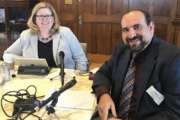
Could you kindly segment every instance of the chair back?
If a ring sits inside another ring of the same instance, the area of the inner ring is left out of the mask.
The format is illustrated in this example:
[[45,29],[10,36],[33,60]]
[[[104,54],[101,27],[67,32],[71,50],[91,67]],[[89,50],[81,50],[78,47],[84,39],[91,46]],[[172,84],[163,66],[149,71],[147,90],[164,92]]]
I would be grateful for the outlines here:
[[87,55],[87,43],[80,43],[83,50],[86,55]]

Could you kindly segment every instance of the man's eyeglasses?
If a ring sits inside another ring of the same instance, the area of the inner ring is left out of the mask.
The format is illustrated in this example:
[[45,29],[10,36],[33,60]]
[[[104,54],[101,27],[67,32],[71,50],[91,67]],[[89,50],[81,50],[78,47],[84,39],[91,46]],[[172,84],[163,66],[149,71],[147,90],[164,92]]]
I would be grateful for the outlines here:
[[48,19],[52,18],[52,15],[36,15],[36,19],[37,18],[41,20],[44,19]]

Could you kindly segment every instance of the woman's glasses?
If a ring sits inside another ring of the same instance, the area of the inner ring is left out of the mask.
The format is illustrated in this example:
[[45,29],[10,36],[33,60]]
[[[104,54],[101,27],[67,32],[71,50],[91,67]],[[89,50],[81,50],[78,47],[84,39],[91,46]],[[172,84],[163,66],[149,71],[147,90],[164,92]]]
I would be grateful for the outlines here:
[[48,20],[52,18],[54,16],[50,15],[36,15],[36,18],[40,20],[44,20],[44,19]]

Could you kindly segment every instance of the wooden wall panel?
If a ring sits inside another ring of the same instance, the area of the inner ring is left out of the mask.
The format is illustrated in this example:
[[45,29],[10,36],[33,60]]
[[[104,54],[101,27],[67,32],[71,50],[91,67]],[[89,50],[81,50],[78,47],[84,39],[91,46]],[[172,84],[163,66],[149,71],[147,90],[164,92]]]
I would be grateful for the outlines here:
[[167,38],[167,31],[168,33],[167,28],[168,30],[167,26],[168,28],[167,24],[160,23],[156,23],[155,30],[156,37],[157,36],[162,38],[167,41],[168,41]]
[[64,0],[60,0],[60,8],[59,6],[60,10],[60,21],[62,22],[62,26],[63,25],[70,27],[77,36],[78,34],[78,22],[77,24],[78,19],[77,16],[78,18],[77,13],[78,15],[77,0],[72,0],[72,3],[74,4],[65,4]]
[[[121,25],[119,24],[114,23],[113,25],[112,23],[112,25],[111,29],[112,27],[111,34],[112,48],[117,44],[118,43],[122,41],[121,36]],[[112,50],[113,50],[114,49],[112,49]]]
[[176,17],[178,18],[176,18],[173,20],[174,32],[173,36],[174,38],[174,44],[176,44],[180,49],[180,18]]
[[153,0],[129,0],[129,9],[140,9],[144,10],[151,11],[153,6]]
[[176,4],[177,2],[177,4],[175,16],[174,20],[173,18],[174,33],[173,36],[174,34],[173,38],[174,36],[174,44],[176,44],[180,49],[180,0],[177,0]]
[[171,35],[169,31],[170,31],[172,27],[172,20],[175,10],[175,8],[174,10],[176,4],[176,0],[144,0],[130,0],[130,5],[129,3],[130,9],[142,9],[147,11],[150,12],[153,17],[155,21],[156,28],[155,33],[157,36],[161,37],[170,42],[173,42],[172,37],[172,33]]
[[[120,21],[122,13],[128,10],[126,0],[124,3],[124,0],[83,0],[78,4],[80,4],[79,9],[79,17],[80,15],[82,19],[82,23],[78,25],[80,30],[81,28],[81,32],[79,34],[79,39],[88,43],[88,52],[94,53],[109,54],[112,52],[112,49],[117,40],[113,40],[115,39],[115,35],[117,36],[121,36],[121,32],[116,29],[118,28],[113,26],[114,24],[118,25],[119,28],[120,26]],[[91,27],[91,30],[87,31],[86,27],[86,24],[91,25],[93,25],[93,27]],[[93,35],[94,36],[90,37],[94,39],[90,39],[83,35],[85,35],[85,34],[89,36],[89,35]],[[93,45],[92,43],[93,40]]]
[[175,34],[174,37],[175,35],[175,40],[174,41],[176,45],[180,48],[180,22],[179,25],[178,24],[175,28]]
[[104,53],[110,54],[110,50],[112,50],[111,34],[111,25],[109,24],[102,23],[104,24],[97,24],[96,27],[96,33],[97,49],[97,53],[103,54]]
[[108,9],[110,6],[110,4],[108,4],[108,0],[97,0],[96,3],[97,8],[95,9],[97,10],[96,13],[98,15],[106,15],[107,13],[108,11],[109,13]]
[[174,5],[173,7],[174,3],[176,0],[153,0],[153,5],[152,3],[153,8],[153,12],[154,16],[158,16],[171,17],[172,7],[173,9]]
[[96,24],[94,23],[87,23],[83,24],[83,26],[80,26],[83,28],[79,29],[80,34],[81,32],[81,37],[79,37],[79,39],[81,42],[85,42],[89,44],[87,44],[88,48],[87,46],[87,52],[89,52],[96,53],[97,49],[97,42],[95,38],[96,34],[95,36],[96,32],[94,31],[96,27]]
[[180,0],[177,0],[176,4],[177,3],[176,15],[176,18],[180,18]]

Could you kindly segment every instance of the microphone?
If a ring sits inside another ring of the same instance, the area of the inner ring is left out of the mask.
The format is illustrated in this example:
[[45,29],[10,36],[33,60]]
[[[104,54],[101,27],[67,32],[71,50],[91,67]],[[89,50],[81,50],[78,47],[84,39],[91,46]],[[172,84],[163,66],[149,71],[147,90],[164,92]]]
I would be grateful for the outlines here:
[[57,104],[59,95],[66,90],[72,87],[76,84],[76,80],[74,79],[70,81],[59,89],[59,90],[52,93],[50,97],[45,100],[41,101],[37,100],[38,99],[34,96],[27,99],[18,98],[15,102],[14,106],[13,115],[13,116],[17,114],[17,113],[28,112],[28,111],[30,112],[34,112],[38,110],[47,104],[48,104],[51,100],[53,105],[51,106],[55,106]]
[[77,81],[74,79],[70,81],[59,89],[59,90],[52,93],[50,97],[45,100],[41,102],[40,103],[38,107],[41,108],[42,107],[51,101],[58,98],[61,93],[68,89],[72,87],[76,84]]
[[59,68],[60,66],[60,71],[59,75],[61,76],[61,83],[63,87],[64,84],[64,74],[65,76],[64,67],[64,57],[65,55],[63,51],[60,51],[59,54],[60,63]]
[[64,67],[64,57],[65,55],[63,51],[61,51],[59,52],[60,62],[60,67]]

